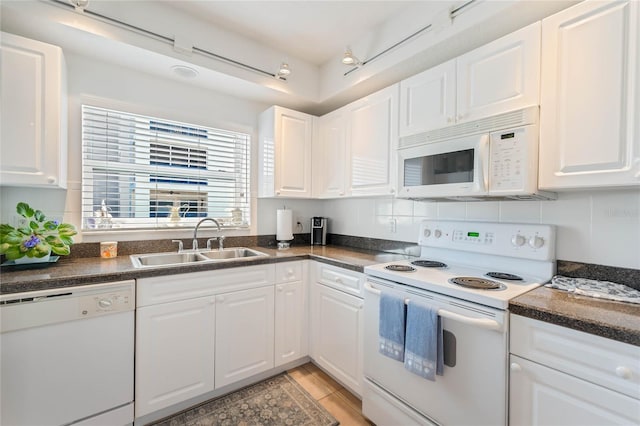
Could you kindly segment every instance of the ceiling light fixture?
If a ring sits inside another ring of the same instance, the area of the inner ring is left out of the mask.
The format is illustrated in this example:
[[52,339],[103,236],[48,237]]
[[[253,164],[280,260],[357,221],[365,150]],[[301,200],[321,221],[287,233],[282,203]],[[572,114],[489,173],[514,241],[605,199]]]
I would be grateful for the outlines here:
[[170,68],[172,69],[173,73],[180,77],[187,79],[195,78],[199,73],[196,69],[187,66],[181,65],[175,65]]
[[282,62],[278,71],[275,77],[281,80],[286,80],[286,76],[287,78],[291,73],[288,63],[284,62]]
[[347,46],[342,60],[342,63],[346,65],[354,66],[358,66],[362,64],[362,62],[356,57],[353,54],[350,47]]
[[88,6],[89,0],[69,0],[69,1],[74,7],[76,11],[80,12],[84,12],[85,8]]

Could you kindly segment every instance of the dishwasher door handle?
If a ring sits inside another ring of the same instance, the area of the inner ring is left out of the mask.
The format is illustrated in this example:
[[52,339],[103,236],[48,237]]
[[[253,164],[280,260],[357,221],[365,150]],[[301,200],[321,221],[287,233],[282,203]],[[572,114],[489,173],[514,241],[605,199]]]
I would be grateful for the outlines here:
[[[438,315],[445,318],[484,329],[501,332],[503,328],[502,324],[495,320],[487,318],[474,318],[459,314],[443,309],[438,309]],[[364,284],[365,290],[376,295],[380,295],[382,292],[371,285],[367,280]],[[405,298],[403,303],[408,304],[411,298]]]

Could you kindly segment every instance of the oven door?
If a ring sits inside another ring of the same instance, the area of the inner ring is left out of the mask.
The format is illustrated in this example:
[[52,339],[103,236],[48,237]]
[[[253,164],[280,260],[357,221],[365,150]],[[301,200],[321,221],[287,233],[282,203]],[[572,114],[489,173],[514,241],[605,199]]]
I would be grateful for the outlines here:
[[[506,312],[383,280],[369,277],[365,285],[364,322],[364,378],[383,390],[386,395],[396,399],[396,406],[405,406],[410,411],[414,410],[436,424],[449,425],[505,425],[507,417],[507,321]],[[437,308],[442,319],[444,334],[444,370],[442,376],[436,376],[435,382],[429,381],[406,370],[403,363],[380,354],[378,347],[379,301],[381,292],[389,292],[407,299],[418,299],[423,304]],[[369,401],[365,391],[363,403],[366,416],[376,416],[375,401]],[[375,423],[389,423],[389,419],[370,418]]]
[[426,198],[469,197],[486,195],[488,190],[488,173],[489,157],[488,153],[489,141],[489,134],[479,135],[410,147],[398,150],[399,166],[399,185],[398,196],[408,198]]

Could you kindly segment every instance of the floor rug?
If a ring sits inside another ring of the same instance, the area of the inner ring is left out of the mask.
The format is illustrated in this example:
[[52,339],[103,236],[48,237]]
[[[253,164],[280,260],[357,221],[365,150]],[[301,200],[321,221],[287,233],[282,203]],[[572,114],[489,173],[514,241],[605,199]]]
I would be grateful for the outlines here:
[[208,401],[156,422],[152,426],[278,426],[282,425],[307,426],[335,426],[339,424],[335,418],[325,409],[293,379],[288,374],[284,373],[250,386],[227,395]]

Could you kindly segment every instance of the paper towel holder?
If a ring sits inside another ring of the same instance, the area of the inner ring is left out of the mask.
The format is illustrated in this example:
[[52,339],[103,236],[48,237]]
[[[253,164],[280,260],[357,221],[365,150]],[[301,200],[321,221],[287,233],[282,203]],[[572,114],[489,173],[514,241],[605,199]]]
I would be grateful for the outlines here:
[[277,209],[277,227],[276,240],[278,240],[277,245],[278,249],[286,249],[290,248],[290,241],[294,239],[292,231],[292,211],[286,208],[282,209]]

